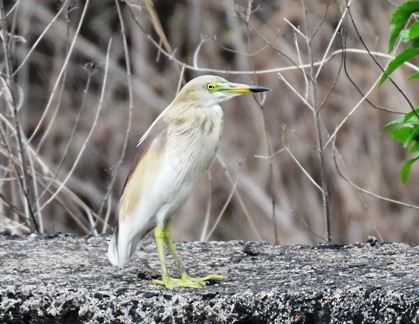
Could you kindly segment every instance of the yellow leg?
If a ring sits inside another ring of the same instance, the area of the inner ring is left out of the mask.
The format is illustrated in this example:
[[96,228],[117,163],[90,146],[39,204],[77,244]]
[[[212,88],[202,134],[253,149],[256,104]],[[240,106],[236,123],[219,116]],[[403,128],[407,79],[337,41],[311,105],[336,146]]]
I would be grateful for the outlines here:
[[165,236],[163,227],[159,224],[156,227],[155,232],[154,232],[157,249],[158,254],[161,267],[162,280],[165,281],[169,278],[167,271],[165,258],[164,247],[164,238]]
[[[200,288],[204,287],[207,281],[216,280],[225,280],[228,278],[226,276],[216,275],[209,275],[205,277],[199,278],[193,278],[189,276],[181,264],[180,259],[177,252],[172,240],[171,227],[171,223],[172,222],[168,221],[165,226],[157,225],[155,232],[155,236],[157,248],[161,265],[162,276],[162,280],[153,280],[153,283],[163,286],[171,290],[176,287],[195,288]],[[163,241],[167,246],[169,251],[173,257],[175,265],[180,269],[181,273],[181,277],[180,279],[168,277],[166,266],[164,252]]]

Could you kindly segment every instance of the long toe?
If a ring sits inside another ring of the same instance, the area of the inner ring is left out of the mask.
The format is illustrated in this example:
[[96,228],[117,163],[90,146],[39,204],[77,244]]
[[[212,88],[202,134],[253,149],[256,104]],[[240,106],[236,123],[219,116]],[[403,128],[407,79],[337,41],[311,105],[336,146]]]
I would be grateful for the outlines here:
[[194,288],[198,289],[204,287],[205,283],[201,283],[197,281],[188,279],[190,280],[171,278],[167,278],[164,280],[153,280],[152,283],[163,286],[167,289],[172,290],[179,287],[184,288]]
[[217,280],[226,280],[227,278],[226,276],[218,275],[209,275],[205,277],[199,278],[193,278],[186,275],[182,275],[182,278],[178,279],[179,278],[172,278],[168,277],[163,280],[153,280],[152,283],[159,285],[161,285],[170,290],[180,287],[183,288],[194,288],[198,289],[204,287],[208,281]]
[[220,281],[227,280],[227,277],[223,275],[207,275],[207,276],[200,278],[194,278],[194,280],[198,280],[199,282],[203,282],[204,284],[210,281]]

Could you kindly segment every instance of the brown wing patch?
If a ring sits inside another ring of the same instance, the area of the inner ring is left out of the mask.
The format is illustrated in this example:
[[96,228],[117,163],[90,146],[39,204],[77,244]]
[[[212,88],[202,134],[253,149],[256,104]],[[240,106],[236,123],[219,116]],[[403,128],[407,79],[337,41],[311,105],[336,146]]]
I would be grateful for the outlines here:
[[155,140],[158,140],[158,150],[162,150],[165,145],[167,130],[167,126],[166,122],[162,119],[157,121],[157,122],[150,131],[147,136],[141,143],[138,147],[135,157],[133,161],[129,172],[126,179],[123,189],[123,192],[128,182],[135,170],[150,148],[152,144]]
[[148,182],[154,178],[156,170],[160,164],[162,153],[164,150],[167,140],[167,125],[163,120],[159,120],[150,131],[145,139],[140,144],[131,168],[126,180],[120,201],[119,218],[120,220],[124,220],[128,214],[130,214],[137,205],[141,197],[143,188],[148,188]]

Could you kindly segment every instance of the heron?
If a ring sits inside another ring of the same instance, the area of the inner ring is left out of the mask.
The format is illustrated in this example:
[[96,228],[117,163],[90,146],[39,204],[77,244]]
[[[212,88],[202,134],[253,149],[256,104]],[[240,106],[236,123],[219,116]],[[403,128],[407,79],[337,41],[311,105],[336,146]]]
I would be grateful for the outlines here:
[[[223,125],[223,112],[219,104],[238,95],[269,91],[267,87],[229,82],[223,78],[211,75],[205,75],[194,78],[185,85],[173,100],[156,119],[140,139],[133,165],[127,177],[119,203],[117,224],[108,249],[108,257],[113,266],[123,267],[134,253],[138,244],[145,235],[153,230],[161,268],[161,279],[153,279],[153,283],[171,290],[178,287],[191,288],[203,288],[208,281],[228,279],[222,275],[210,275],[198,278],[191,277],[183,266],[173,242],[171,228],[173,216],[193,192],[215,156],[221,137]],[[164,248],[165,244],[181,274],[179,278],[170,277],[167,270]]]

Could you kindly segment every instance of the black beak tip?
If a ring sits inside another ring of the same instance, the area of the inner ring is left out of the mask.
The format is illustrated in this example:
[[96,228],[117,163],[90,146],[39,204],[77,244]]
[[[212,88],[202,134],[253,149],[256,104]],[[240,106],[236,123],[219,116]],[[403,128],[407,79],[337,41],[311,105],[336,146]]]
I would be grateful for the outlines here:
[[255,86],[251,88],[251,92],[256,93],[270,91],[271,89],[266,87],[260,86]]

